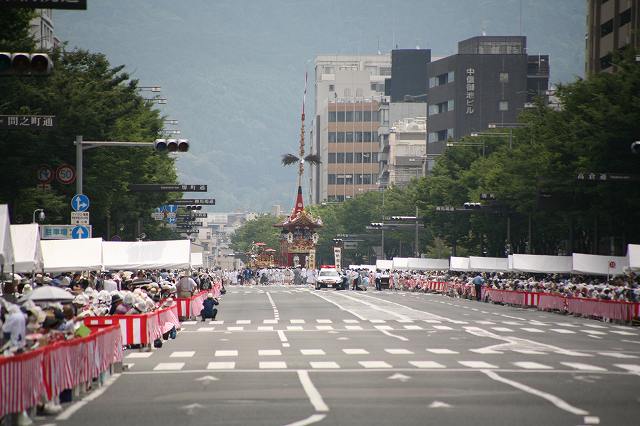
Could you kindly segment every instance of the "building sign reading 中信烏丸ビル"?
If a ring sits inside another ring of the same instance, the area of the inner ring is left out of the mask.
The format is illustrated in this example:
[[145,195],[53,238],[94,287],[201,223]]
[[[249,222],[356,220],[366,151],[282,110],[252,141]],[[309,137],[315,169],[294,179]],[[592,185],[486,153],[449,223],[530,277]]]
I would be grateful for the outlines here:
[[475,68],[467,68],[466,71],[466,114],[474,114],[475,96]]

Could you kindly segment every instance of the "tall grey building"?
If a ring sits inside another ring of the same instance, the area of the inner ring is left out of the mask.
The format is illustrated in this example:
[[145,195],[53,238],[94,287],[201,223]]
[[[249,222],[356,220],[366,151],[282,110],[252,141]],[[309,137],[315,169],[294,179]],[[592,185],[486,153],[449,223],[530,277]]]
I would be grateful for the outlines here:
[[30,21],[30,32],[36,42],[36,48],[41,51],[49,51],[56,47],[60,44],[59,40],[55,37],[54,30],[53,13],[51,9],[37,9],[35,12],[36,16]]
[[471,133],[487,129],[489,123],[516,123],[518,114],[537,96],[546,97],[549,75],[549,55],[527,55],[525,36],[479,36],[458,42],[458,53],[429,63],[427,67],[428,83],[427,95],[428,105],[428,154],[440,153],[448,139],[456,140]]

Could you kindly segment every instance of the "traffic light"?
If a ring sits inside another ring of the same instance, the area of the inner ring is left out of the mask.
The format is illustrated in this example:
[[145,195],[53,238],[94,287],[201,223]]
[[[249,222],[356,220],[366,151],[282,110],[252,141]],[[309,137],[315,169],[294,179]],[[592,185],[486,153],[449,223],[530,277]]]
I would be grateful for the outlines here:
[[185,209],[189,211],[197,210],[201,210],[202,208],[202,206],[200,205],[187,205],[186,204]]
[[161,139],[163,138],[154,140],[154,146],[157,151],[164,152],[166,151],[171,152],[187,152],[189,148],[189,141],[186,139]]
[[189,149],[189,141],[186,139],[178,139],[177,144],[177,151],[180,152],[187,152]]
[[384,225],[384,223],[370,223],[370,228],[375,229],[382,229]]
[[158,152],[163,152],[167,150],[167,140],[165,139],[156,139],[154,142],[154,146],[155,150],[160,151]]
[[18,53],[0,52],[0,75],[30,75],[34,76],[39,75],[49,75],[53,69],[53,63],[48,54],[42,53]]
[[481,209],[482,207],[481,203],[469,202],[467,202],[463,204],[464,209],[469,210]]

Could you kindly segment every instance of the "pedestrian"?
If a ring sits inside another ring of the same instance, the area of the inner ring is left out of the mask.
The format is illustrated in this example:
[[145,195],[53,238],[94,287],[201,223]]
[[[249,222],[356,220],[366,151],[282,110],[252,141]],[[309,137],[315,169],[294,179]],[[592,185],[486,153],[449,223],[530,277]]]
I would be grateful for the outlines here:
[[188,298],[192,296],[197,289],[197,285],[195,281],[191,278],[187,272],[183,272],[180,279],[177,284],[178,298]]
[[213,293],[208,293],[206,298],[203,302],[203,308],[200,314],[204,323],[207,318],[210,318],[215,321],[217,315],[218,309],[214,307],[220,304],[219,303],[218,299],[214,298]]
[[375,284],[377,292],[382,290],[382,274],[380,270],[378,269],[377,268],[375,275]]
[[476,299],[477,301],[481,301],[481,293],[483,285],[485,281],[482,275],[482,274],[479,273],[473,278],[472,283],[475,287]]

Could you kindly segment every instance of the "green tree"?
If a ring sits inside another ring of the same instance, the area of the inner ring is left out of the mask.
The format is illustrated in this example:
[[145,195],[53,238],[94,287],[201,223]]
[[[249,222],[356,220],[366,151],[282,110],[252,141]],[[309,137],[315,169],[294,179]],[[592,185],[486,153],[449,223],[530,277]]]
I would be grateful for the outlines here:
[[268,248],[272,248],[279,252],[280,242],[280,228],[273,226],[283,219],[272,215],[266,214],[246,222],[235,231],[231,238],[231,247],[237,252],[245,253],[249,251],[252,243],[257,242],[264,242]]

